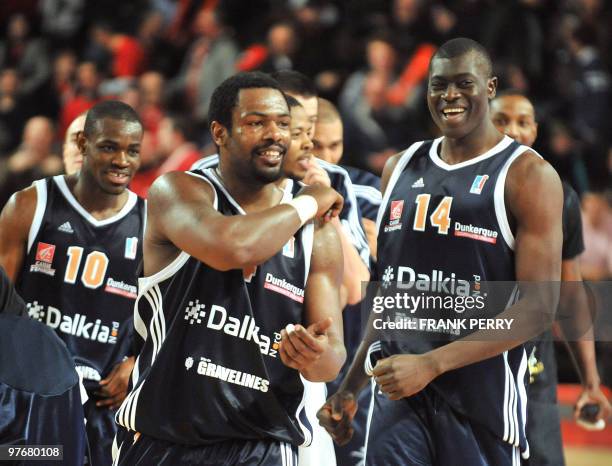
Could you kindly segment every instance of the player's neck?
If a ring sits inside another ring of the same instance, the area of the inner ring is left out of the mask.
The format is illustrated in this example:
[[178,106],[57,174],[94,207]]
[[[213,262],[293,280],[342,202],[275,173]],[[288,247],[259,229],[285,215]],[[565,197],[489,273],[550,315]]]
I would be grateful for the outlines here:
[[451,165],[467,161],[485,153],[496,145],[502,140],[504,136],[496,130],[494,126],[487,123],[461,138],[452,138],[445,135],[440,146],[440,156],[443,161]]
[[278,186],[278,182],[274,182],[263,184],[254,180],[246,180],[237,176],[230,172],[222,172],[218,169],[214,170],[228,192],[241,207],[248,213],[255,213],[269,208],[279,204],[283,196],[283,190]]
[[79,204],[97,220],[103,220],[111,217],[121,211],[129,197],[129,193],[127,189],[120,194],[110,194],[100,189],[96,183],[88,182],[82,174],[77,177],[65,177],[70,190]]

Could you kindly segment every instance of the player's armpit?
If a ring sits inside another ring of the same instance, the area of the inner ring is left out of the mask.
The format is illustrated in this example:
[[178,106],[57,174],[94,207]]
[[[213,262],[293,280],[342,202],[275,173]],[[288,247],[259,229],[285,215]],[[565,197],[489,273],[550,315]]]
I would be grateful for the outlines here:
[[[346,352],[343,341],[342,319],[341,312],[339,290],[342,279],[343,260],[339,238],[333,226],[329,224],[320,224],[315,227],[314,239],[310,270],[305,291],[305,324],[309,330],[317,339],[323,343],[324,350],[316,362],[301,371],[305,378],[312,381],[330,381],[335,379],[346,358]],[[316,331],[327,318],[331,319],[329,326],[320,332]]]
[[32,186],[12,195],[2,211],[0,218],[0,264],[5,270],[9,278],[14,282],[21,268],[26,251],[31,224],[32,224],[37,203],[37,192],[35,187]]

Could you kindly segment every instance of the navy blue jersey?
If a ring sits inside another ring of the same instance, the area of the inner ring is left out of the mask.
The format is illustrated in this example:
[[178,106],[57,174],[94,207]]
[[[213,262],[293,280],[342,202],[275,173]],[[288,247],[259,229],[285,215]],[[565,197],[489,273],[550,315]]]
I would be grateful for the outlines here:
[[[331,187],[339,193],[344,199],[344,203],[343,208],[339,216],[345,232],[356,249],[364,263],[369,266],[370,255],[369,246],[362,222],[362,216],[360,212],[358,200],[355,188],[346,169],[337,165],[333,164],[317,159],[317,163],[325,170],[330,178]],[[200,160],[193,164],[192,169],[197,169],[214,168],[218,166],[218,155],[214,154]],[[297,182],[294,186],[294,194],[297,194],[303,185]]]
[[379,177],[367,171],[352,167],[345,166],[353,184],[360,212],[363,218],[371,220],[375,222],[382,199],[382,195],[380,191],[381,187],[381,181]]
[[142,258],[141,240],[145,222],[145,202],[131,192],[125,205],[119,213],[105,220],[97,220],[80,205],[67,186],[64,176],[60,175],[49,179],[36,181],[37,204],[29,235],[26,256],[16,284],[17,290],[27,303],[29,316],[53,328],[66,345],[73,356],[77,370],[83,377],[85,386],[89,391],[98,389],[98,384],[128,352],[131,340],[133,307],[137,294],[137,278]]
[[[449,165],[441,159],[438,152],[442,138],[416,143],[403,153],[392,174],[378,216],[378,280],[385,282],[403,282],[416,289],[425,289],[432,283],[446,287],[454,295],[470,294],[479,282],[515,281],[514,254],[514,237],[507,218],[504,202],[505,179],[510,164],[528,149],[506,137],[484,154],[465,162]],[[524,430],[526,403],[527,358],[523,345],[496,357],[446,373],[434,380],[431,385],[453,408],[490,429],[495,435],[527,452]],[[421,353],[445,343],[442,338],[422,338],[417,337],[403,341],[384,341],[375,343],[381,350],[383,357],[399,353]],[[498,302],[503,303],[497,311],[501,313],[511,298],[509,294]],[[446,313],[439,318],[452,317]]]
[[[303,301],[313,242],[314,223],[309,222],[294,235],[278,253],[252,270],[219,271],[182,251],[166,268],[151,276],[139,280],[139,295],[135,310],[135,329],[145,341],[132,376],[133,388],[117,413],[116,420],[121,426],[157,439],[185,445],[204,445],[230,440],[246,440],[271,439],[296,445],[309,444],[311,437],[311,425],[304,412],[304,380],[299,372],[284,365],[277,351],[282,329],[290,323],[303,323]],[[214,208],[224,215],[239,215],[245,213],[227,191],[212,168],[187,172],[211,185],[216,193]],[[287,186],[283,202],[291,198],[291,188]]]
[[[0,400],[0,445],[63,445],[63,464],[69,466],[82,466],[87,448],[84,417],[79,379],[74,367],[71,356],[63,342],[49,328],[28,318],[1,314],[0,319]],[[40,461],[23,461],[18,464],[31,465],[40,464]]]

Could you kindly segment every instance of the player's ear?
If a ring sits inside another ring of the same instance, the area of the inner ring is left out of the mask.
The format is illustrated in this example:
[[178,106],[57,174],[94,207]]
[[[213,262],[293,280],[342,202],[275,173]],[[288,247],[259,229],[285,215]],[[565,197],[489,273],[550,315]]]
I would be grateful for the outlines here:
[[78,131],[76,135],[76,144],[79,150],[79,152],[84,158],[86,154],[86,152],[87,138],[85,137],[84,132],[85,131]]
[[228,136],[228,132],[226,127],[217,121],[213,121],[210,126],[210,129],[214,143],[218,146],[224,146]]
[[491,100],[495,98],[498,84],[498,78],[496,77],[492,77],[487,80],[488,93],[488,99]]

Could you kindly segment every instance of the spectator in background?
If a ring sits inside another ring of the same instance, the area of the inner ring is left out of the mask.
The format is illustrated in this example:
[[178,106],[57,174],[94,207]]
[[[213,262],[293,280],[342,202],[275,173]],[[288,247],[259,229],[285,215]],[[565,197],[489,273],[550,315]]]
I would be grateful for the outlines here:
[[186,171],[202,156],[195,142],[197,139],[195,135],[194,127],[189,118],[177,115],[168,115],[161,122],[158,133],[158,146],[161,156],[164,161],[158,169],[158,176],[171,171]]
[[24,105],[20,105],[22,100],[19,95],[19,78],[15,69],[7,68],[0,72],[0,157],[7,157],[12,151],[16,149],[20,141],[22,129],[28,117],[27,110]]
[[19,92],[25,96],[33,96],[43,85],[51,75],[51,68],[45,43],[41,39],[29,38],[29,25],[25,16],[17,14],[9,18],[6,40],[0,42],[0,68],[9,67],[15,68],[19,76],[20,83]]
[[42,29],[56,47],[67,47],[74,46],[74,42],[81,30],[84,23],[86,0],[41,0],[40,5],[40,12],[42,20]]
[[150,131],[156,134],[158,130],[160,123],[164,116],[163,91],[165,81],[163,76],[158,72],[149,71],[143,74],[138,81],[139,103],[136,107],[145,129]]
[[182,101],[200,123],[205,123],[212,94],[215,88],[224,80],[235,73],[235,64],[239,51],[236,43],[223,23],[216,10],[210,8],[206,8],[199,11],[193,23],[193,28],[197,37],[187,52],[178,76],[168,84],[169,94],[173,97],[180,96]]
[[87,111],[100,100],[98,89],[100,82],[100,76],[96,65],[92,62],[82,62],[77,66],[75,93],[73,97],[66,101],[60,113],[60,124],[59,133],[64,134],[72,121],[82,113]]
[[66,174],[71,175],[79,172],[83,162],[83,157],[77,145],[77,139],[79,134],[83,131],[86,117],[86,113],[83,113],[76,118],[69,126],[66,132],[62,149],[62,154],[64,166],[64,170]]
[[53,143],[55,134],[53,124],[48,118],[38,116],[30,119],[26,124],[23,134],[22,142],[18,150],[4,162],[0,170],[0,205],[4,205],[13,193],[28,186],[35,180],[40,178],[58,174],[62,172],[62,160],[53,150]]
[[267,49],[266,58],[258,68],[261,71],[269,73],[284,70],[290,70],[294,68],[296,56],[299,44],[298,35],[295,24],[289,21],[281,21],[272,25],[268,31],[267,38]]
[[581,263],[582,273],[585,280],[603,280],[612,278],[612,212],[610,206],[603,194],[591,192],[583,195],[582,201],[583,221],[583,226],[585,250],[581,257]]
[[144,50],[136,38],[125,34],[121,34],[115,31],[113,27],[104,23],[97,23],[92,28],[91,33],[94,44],[106,51],[110,58],[111,62],[110,73],[113,78],[133,78],[141,74],[145,65],[145,59]]

